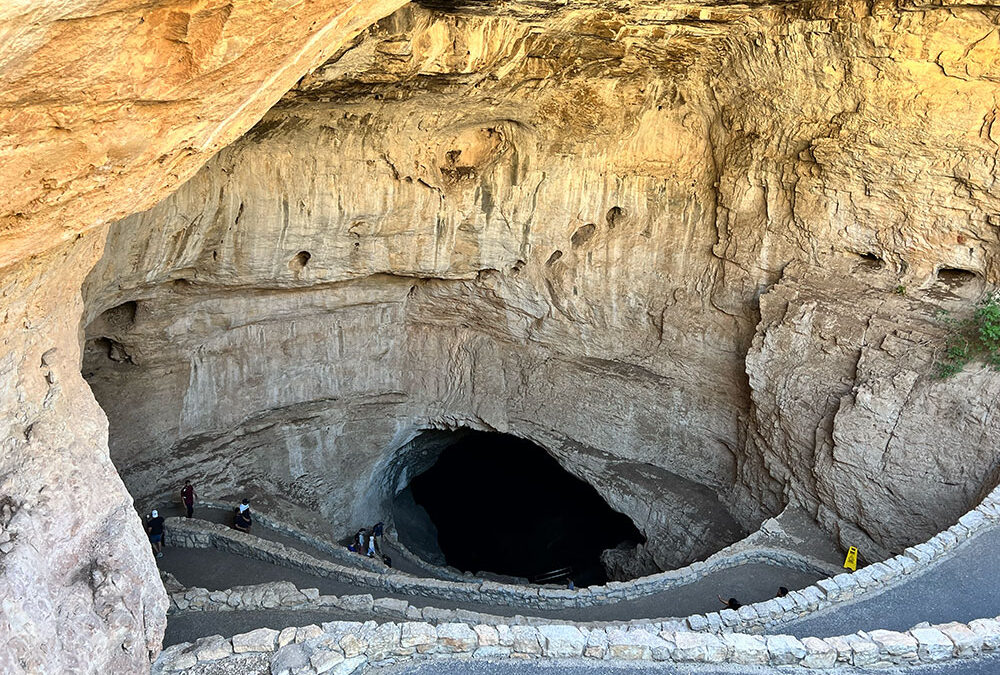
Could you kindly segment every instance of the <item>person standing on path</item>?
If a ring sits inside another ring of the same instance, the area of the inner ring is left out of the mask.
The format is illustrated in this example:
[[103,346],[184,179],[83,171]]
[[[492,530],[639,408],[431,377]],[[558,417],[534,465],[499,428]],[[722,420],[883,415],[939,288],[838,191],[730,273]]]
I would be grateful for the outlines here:
[[368,543],[367,556],[371,558],[375,556],[375,536],[373,533],[369,538]]
[[381,554],[382,550],[381,548],[383,535],[384,523],[380,521],[374,525],[373,530],[373,534],[376,539],[376,543],[377,551]]
[[250,511],[250,507],[248,499],[243,499],[236,509],[234,521],[234,528],[244,532],[249,533],[252,524],[252,520]]
[[190,481],[186,481],[184,486],[181,491],[182,500],[186,509],[186,518],[193,518],[193,507],[195,499],[195,491]]
[[146,528],[153,551],[157,558],[163,558],[162,547],[162,542],[164,531],[164,518],[159,515],[156,509],[152,510],[150,518],[148,519]]
[[358,546],[357,550],[360,553],[365,550],[366,532],[364,528],[360,528],[356,535]]

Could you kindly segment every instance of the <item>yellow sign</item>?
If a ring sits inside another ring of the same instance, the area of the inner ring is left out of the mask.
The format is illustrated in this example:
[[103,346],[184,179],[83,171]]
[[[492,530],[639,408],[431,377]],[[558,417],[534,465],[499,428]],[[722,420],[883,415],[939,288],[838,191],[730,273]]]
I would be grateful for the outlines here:
[[851,570],[852,571],[856,571],[857,567],[857,559],[858,549],[854,546],[850,547],[843,567]]

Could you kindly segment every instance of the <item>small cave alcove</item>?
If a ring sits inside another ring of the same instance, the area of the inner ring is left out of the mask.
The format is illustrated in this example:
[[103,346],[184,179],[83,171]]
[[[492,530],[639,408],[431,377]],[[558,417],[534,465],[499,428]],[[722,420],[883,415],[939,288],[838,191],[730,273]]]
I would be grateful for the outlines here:
[[601,559],[602,550],[645,543],[645,539],[628,517],[613,510],[593,487],[570,474],[542,448],[526,440],[504,434],[466,431],[455,433],[447,443],[436,442],[440,452],[430,466],[410,480],[394,499],[393,517],[400,541],[432,562],[442,562],[466,572],[483,572],[544,582],[564,583],[569,577],[578,587],[606,582],[607,578]]

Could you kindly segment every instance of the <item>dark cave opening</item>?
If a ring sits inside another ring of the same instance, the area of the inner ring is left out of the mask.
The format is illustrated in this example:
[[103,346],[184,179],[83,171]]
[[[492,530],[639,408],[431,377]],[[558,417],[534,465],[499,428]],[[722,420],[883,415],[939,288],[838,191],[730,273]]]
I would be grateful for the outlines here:
[[551,581],[563,584],[570,577],[578,587],[606,582],[607,578],[600,559],[601,551],[621,545],[633,546],[645,540],[628,517],[611,509],[594,488],[565,471],[554,458],[532,442],[504,434],[473,432],[458,435],[455,442],[445,447],[433,465],[411,481],[405,493],[396,499],[396,524],[405,541],[399,508],[422,507],[437,531],[437,542],[447,564],[467,572],[488,572],[540,581],[548,573],[569,568],[565,574],[556,575]]

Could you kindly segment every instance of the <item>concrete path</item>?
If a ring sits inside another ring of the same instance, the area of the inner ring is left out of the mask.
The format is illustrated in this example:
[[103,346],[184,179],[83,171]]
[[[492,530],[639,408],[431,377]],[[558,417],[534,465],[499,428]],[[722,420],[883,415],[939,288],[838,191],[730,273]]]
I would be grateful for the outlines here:
[[[564,661],[514,661],[482,662],[463,660],[447,660],[439,659],[422,663],[408,663],[385,668],[366,670],[367,675],[600,675],[607,673],[627,675],[789,675],[793,673],[814,673],[819,671],[788,667],[776,668],[733,665],[729,666],[671,665],[627,663]],[[885,668],[874,670],[863,669],[832,672],[848,672],[854,675],[995,675],[1000,672],[1000,655],[942,665],[911,667],[905,669]]]
[[[345,547],[344,555],[336,557],[297,538],[278,532],[255,521],[252,531],[253,535],[281,544],[319,558],[343,564],[350,564],[356,559],[358,568],[364,568],[361,562],[369,562],[364,556],[347,552]],[[383,552],[391,557],[393,568],[404,573],[422,577],[435,577],[423,568],[417,565],[397,550],[389,540],[383,540]],[[233,521],[232,511],[202,506],[195,510],[194,517],[200,520],[231,526]],[[169,505],[158,509],[163,517],[180,517],[185,514],[179,506]],[[332,546],[340,546],[331,539],[325,542]]]
[[[642,598],[594,607],[545,610],[532,610],[476,603],[461,603],[418,596],[404,596],[350,585],[214,549],[166,549],[163,558],[157,559],[160,569],[170,572],[185,586],[196,586],[213,590],[283,580],[290,581],[300,588],[316,587],[324,594],[340,595],[370,593],[376,597],[402,598],[419,607],[431,606],[443,609],[463,609],[502,616],[527,615],[578,621],[606,621],[681,616],[713,610],[721,607],[715,595],[735,595],[747,602],[771,598],[780,584],[793,589],[810,585],[817,576],[764,564],[750,564],[710,574],[693,584]],[[301,621],[295,618],[303,612],[233,612],[215,613],[193,612],[168,617],[168,636],[172,636],[171,623],[184,620],[183,638],[168,638],[167,645],[201,636],[216,634],[230,635],[262,627],[280,628],[289,625],[306,625],[317,620]],[[244,618],[226,616],[227,625],[234,627],[234,633],[225,633],[213,623],[222,615],[245,614]],[[316,613],[319,622],[345,618],[334,611]],[[355,617],[351,620],[365,620],[369,617]]]
[[966,623],[973,619],[1000,616],[1000,528],[993,528],[963,542],[948,559],[900,586],[877,595],[833,608],[778,628],[774,632],[786,632],[798,637],[809,636],[825,637],[881,628],[900,631],[907,630],[923,620],[933,624],[955,621]]
[[[897,668],[820,671],[789,667],[775,668],[759,666],[721,665],[717,666],[692,664],[688,665],[623,662],[566,660],[526,661],[483,661],[463,659],[440,659],[418,662],[405,662],[389,667],[364,669],[365,675],[797,675],[808,675],[816,673],[837,673],[853,675],[995,675],[1000,672],[1000,655],[942,665],[917,666],[904,669]],[[220,662],[199,664],[197,671],[198,675],[270,675],[269,655],[250,653],[235,656]]]
[[[325,594],[371,593],[376,596],[400,597],[419,607],[430,606],[446,609],[463,609],[504,616],[519,614],[578,621],[607,621],[688,615],[718,609],[716,595],[735,596],[745,603],[769,599],[780,584],[795,589],[812,583],[817,577],[768,565],[752,564],[708,575],[697,583],[644,598],[597,607],[554,610],[531,610],[380,593],[212,549],[168,549],[158,563],[187,586],[200,586],[213,590],[278,580],[290,580],[300,588],[315,587]],[[1000,556],[1000,527],[984,531],[960,546],[947,560],[926,571],[907,579],[901,586],[773,629],[773,633],[788,633],[799,637],[839,635],[878,628],[905,630],[922,621],[941,623],[1000,615],[1000,573],[995,562]],[[167,645],[217,633],[231,635],[264,626],[275,628],[342,619],[364,620],[371,617],[347,617],[335,610],[319,612],[267,612],[193,613],[169,617]],[[305,547],[297,540],[258,530],[270,539],[287,539]],[[1000,666],[993,660],[994,669],[981,672],[1000,673]],[[313,549],[306,552],[323,556]]]

